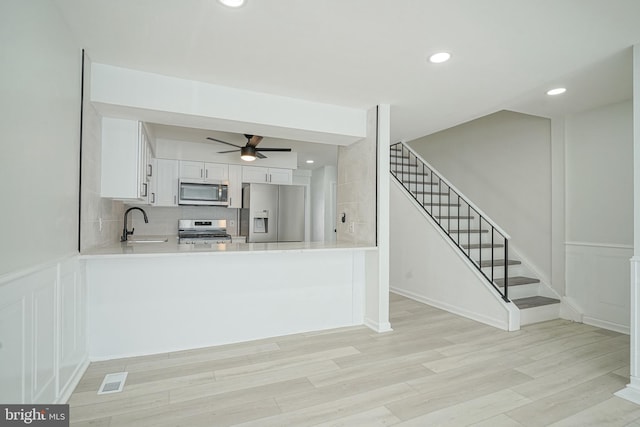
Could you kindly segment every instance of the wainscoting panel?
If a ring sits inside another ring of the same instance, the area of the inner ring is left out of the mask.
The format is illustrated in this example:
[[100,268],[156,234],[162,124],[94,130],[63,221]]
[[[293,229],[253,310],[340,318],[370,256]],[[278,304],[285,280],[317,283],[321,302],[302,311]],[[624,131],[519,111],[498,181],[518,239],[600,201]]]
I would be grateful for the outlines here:
[[584,323],[628,334],[630,321],[630,260],[633,255],[633,250],[631,246],[608,244],[598,244],[578,242],[568,242],[566,246],[566,295],[582,310]]
[[0,403],[65,403],[87,365],[85,330],[85,304],[82,278],[77,254],[63,259],[0,277]]
[[0,343],[0,402],[7,403],[16,402],[20,402],[24,400],[25,380],[25,350],[24,346],[26,329],[25,320],[25,297],[11,300],[0,298]]
[[56,281],[57,271],[55,267],[46,270],[36,276],[32,283],[35,288],[32,293],[33,315],[33,331],[31,335],[33,352],[34,356],[32,370],[33,374],[32,395],[29,402],[53,402],[56,394],[56,346],[57,336],[56,323],[57,307],[55,295],[56,291]]

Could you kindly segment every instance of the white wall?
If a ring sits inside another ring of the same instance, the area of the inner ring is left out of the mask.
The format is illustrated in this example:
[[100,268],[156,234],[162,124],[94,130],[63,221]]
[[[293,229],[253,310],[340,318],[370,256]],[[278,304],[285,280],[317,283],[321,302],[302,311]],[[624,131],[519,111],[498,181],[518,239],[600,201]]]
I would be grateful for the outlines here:
[[9,0],[0,2],[0,56],[2,60],[2,77],[0,81],[0,126],[2,130],[2,154],[0,158],[0,192],[4,208],[0,217],[0,234],[4,243],[0,250],[0,275],[47,261],[77,251],[79,137],[81,50],[75,42],[53,3],[46,0]]
[[633,117],[632,121],[633,131],[633,181],[634,187],[633,191],[634,207],[634,242],[633,257],[631,261],[630,296],[630,380],[626,387],[616,393],[616,395],[640,405],[640,282],[640,44],[635,44],[633,48],[633,98],[632,105]]
[[101,64],[95,64],[92,68],[92,100],[103,115],[108,116],[114,114],[123,115],[140,120],[182,126],[258,135],[269,135],[273,137],[324,143],[349,144],[366,136],[366,110],[332,105],[238,89]]
[[311,207],[312,217],[311,221],[312,225],[312,241],[324,241],[328,242],[336,240],[336,234],[334,231],[336,224],[336,213],[335,209],[336,203],[335,193],[336,187],[337,174],[335,166],[330,165],[315,169],[312,171],[311,184]]
[[188,256],[167,254],[161,257],[89,257],[85,259],[90,313],[88,325],[90,356],[92,360],[174,351],[362,324],[363,318],[365,278],[365,255],[376,249],[339,249],[333,250],[274,251],[267,253],[216,252],[192,254]]
[[390,289],[395,292],[428,304],[474,320],[506,330],[519,327],[519,318],[510,318],[519,315],[514,307],[510,310],[475,268],[467,263],[464,257],[437,226],[433,225],[427,216],[394,180],[390,189],[390,237]]
[[506,111],[501,111],[441,132],[412,141],[409,145],[413,148],[486,213],[512,237],[510,244],[550,281],[551,272],[551,125],[548,119]]
[[2,61],[2,78],[0,82],[0,128],[2,132],[2,154],[0,158],[0,193],[4,207],[0,219],[0,232],[4,243],[0,252],[0,398],[3,403],[65,403],[86,367],[84,283],[77,259],[78,233],[78,202],[81,64],[81,52],[52,2],[45,0],[10,0],[0,2],[0,57]]
[[84,75],[85,79],[83,105],[82,142],[82,170],[81,193],[81,252],[89,249],[118,241],[123,223],[124,204],[120,201],[116,201],[101,197],[102,136],[102,117],[90,101],[90,74],[91,60],[85,52]]
[[629,302],[630,294],[629,289],[630,277],[629,260],[633,255],[633,129],[632,102],[627,102],[610,105],[568,116],[565,121],[566,173],[566,296],[583,312],[583,322],[628,333],[630,309]]
[[307,170],[299,169],[294,169],[292,175],[292,185],[303,185],[305,188],[305,236],[304,241],[311,241],[311,171]]
[[338,151],[337,178],[337,203],[336,207],[338,217],[345,213],[346,222],[337,221],[337,241],[342,242],[375,245],[376,235],[376,174],[377,170],[376,159],[376,108],[368,111],[367,122],[367,137],[360,141],[347,146],[339,146]]

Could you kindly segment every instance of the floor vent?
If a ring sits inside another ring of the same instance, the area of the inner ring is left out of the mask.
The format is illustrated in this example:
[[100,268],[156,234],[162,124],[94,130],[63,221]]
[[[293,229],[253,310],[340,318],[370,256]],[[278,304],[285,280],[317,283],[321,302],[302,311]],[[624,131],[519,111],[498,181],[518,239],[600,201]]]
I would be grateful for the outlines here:
[[107,374],[104,379],[99,389],[97,394],[104,394],[117,393],[122,391],[127,377],[128,372],[120,372],[116,373]]

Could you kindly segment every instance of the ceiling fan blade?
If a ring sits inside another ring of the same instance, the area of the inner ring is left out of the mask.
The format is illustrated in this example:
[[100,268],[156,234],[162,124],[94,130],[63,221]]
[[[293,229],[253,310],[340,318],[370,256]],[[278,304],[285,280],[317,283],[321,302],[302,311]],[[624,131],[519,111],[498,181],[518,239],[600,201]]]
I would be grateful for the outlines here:
[[219,154],[230,153],[234,152],[238,152],[238,150],[236,149],[232,150],[218,152]]
[[290,148],[256,148],[256,151],[262,151],[281,152],[290,152],[293,150]]
[[242,148],[242,147],[235,144],[229,143],[225,141],[220,140],[215,138],[210,137],[206,137],[206,139],[207,139],[217,142],[232,146],[233,146],[237,148]]
[[255,147],[260,143],[263,138],[262,136],[258,136],[254,135],[249,138],[248,139],[247,145],[249,145]]
[[266,158],[268,157],[264,155],[259,152],[256,152],[256,157],[262,159]]

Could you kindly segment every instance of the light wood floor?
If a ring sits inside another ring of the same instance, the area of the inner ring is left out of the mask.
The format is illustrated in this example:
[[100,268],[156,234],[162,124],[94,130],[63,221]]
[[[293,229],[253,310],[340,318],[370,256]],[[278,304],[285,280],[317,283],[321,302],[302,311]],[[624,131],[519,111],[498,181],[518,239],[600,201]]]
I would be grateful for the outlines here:
[[[640,407],[611,394],[625,386],[629,375],[629,337],[586,325],[558,320],[528,326],[517,332],[504,332],[392,294],[391,299],[392,332],[378,335],[364,326],[269,339],[254,342],[91,364],[70,400],[72,426],[319,426],[492,426],[640,426]],[[105,373],[124,371],[130,372],[123,393],[97,396],[96,392]]]

